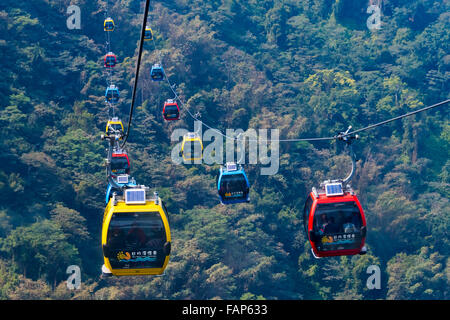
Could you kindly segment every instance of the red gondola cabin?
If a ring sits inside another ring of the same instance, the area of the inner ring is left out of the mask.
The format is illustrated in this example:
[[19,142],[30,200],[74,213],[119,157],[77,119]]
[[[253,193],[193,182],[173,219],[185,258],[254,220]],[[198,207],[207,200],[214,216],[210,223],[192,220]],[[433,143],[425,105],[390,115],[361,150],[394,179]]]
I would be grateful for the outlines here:
[[130,162],[127,153],[124,151],[116,151],[118,152],[113,152],[111,156],[110,168],[112,172],[114,177],[120,174],[129,174],[130,172]]
[[312,247],[312,253],[317,258],[324,257],[363,254],[366,253],[365,241],[366,235],[366,222],[363,210],[357,197],[350,187],[343,187],[342,183],[334,181],[333,182],[327,181],[321,186],[320,190],[313,189],[306,201],[303,214],[304,226],[305,231]]
[[104,67],[109,68],[115,67],[117,63],[117,58],[115,54],[111,52],[109,52],[104,58]]

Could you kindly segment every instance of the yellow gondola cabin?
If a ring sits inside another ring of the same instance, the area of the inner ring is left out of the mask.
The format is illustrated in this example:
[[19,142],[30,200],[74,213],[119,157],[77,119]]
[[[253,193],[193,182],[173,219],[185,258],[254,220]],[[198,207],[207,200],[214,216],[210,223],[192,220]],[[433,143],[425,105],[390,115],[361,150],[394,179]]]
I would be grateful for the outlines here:
[[153,40],[153,33],[151,28],[147,26],[145,29],[144,37],[144,41],[149,41]]
[[112,18],[108,18],[104,20],[104,31],[110,32],[114,30],[115,26],[114,22]]
[[112,134],[116,134],[120,136],[120,139],[122,139],[122,136],[124,132],[124,127],[122,121],[116,117],[111,119],[107,122],[105,133],[106,131],[106,135]]
[[187,132],[183,137],[181,152],[184,162],[197,161],[202,159],[203,155],[203,146],[202,141],[200,137],[197,133],[193,132]]

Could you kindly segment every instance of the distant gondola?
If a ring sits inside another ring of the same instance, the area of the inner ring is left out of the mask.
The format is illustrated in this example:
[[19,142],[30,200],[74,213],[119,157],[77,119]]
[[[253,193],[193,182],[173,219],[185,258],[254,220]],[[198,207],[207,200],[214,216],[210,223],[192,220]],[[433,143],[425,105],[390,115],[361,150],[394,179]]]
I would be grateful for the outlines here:
[[164,71],[163,67],[159,64],[156,64],[152,66],[150,73],[151,79],[154,81],[162,81],[164,78]]
[[136,182],[133,178],[130,179],[129,175],[125,174],[127,175],[119,175],[114,179],[111,181],[109,178],[109,182],[106,190],[105,201],[106,205],[108,204],[109,200],[115,191],[117,195],[123,196],[123,189],[126,187],[134,187],[136,186]]
[[108,86],[105,92],[105,97],[106,101],[111,103],[115,103],[119,102],[120,96],[120,94],[118,89],[115,85],[112,85]]
[[199,135],[194,132],[187,132],[183,137],[182,145],[181,150],[182,157],[185,162],[188,162],[200,160],[203,158],[203,145]]
[[112,68],[116,66],[117,62],[117,58],[115,54],[111,52],[110,52],[106,54],[104,58],[104,67],[107,68]]
[[151,28],[147,26],[146,26],[144,34],[144,41],[149,41],[153,40],[153,33]]
[[225,167],[221,167],[217,182],[217,187],[220,200],[222,204],[229,204],[238,203],[249,202],[249,193],[250,185],[247,177],[242,167],[238,167],[237,163],[227,163]]
[[163,116],[166,121],[169,121],[178,120],[180,116],[180,110],[178,104],[175,100],[169,99],[164,103],[163,112]]
[[119,140],[121,140],[124,133],[124,129],[122,121],[116,117],[113,118],[107,121],[107,123],[105,132],[107,136],[113,135],[117,136]]
[[104,31],[110,32],[114,30],[115,26],[114,22],[112,18],[108,18],[104,20]]
[[130,163],[128,155],[126,151],[122,150],[116,150],[112,152],[110,162],[110,169],[111,173],[115,176],[122,174],[129,174],[130,172]]

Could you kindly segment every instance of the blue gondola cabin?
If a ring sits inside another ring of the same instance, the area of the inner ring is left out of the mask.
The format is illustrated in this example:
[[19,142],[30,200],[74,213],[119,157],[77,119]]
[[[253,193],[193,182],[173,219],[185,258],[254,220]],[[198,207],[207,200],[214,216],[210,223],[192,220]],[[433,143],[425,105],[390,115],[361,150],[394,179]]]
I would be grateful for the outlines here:
[[217,182],[217,187],[220,200],[222,204],[231,204],[238,203],[249,202],[249,193],[250,185],[247,177],[245,172],[242,167],[238,167],[237,163],[227,163],[225,167],[221,167]]

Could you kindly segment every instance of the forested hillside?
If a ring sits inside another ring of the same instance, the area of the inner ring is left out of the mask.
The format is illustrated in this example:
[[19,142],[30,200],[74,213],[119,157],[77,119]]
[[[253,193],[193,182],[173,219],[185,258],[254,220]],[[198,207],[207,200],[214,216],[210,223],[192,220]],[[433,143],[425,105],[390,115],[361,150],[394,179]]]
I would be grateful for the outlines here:
[[[132,128],[127,146],[132,164],[131,174],[140,183],[157,190],[168,208],[173,241],[171,259],[163,277],[124,277],[100,278],[102,264],[101,229],[107,183],[104,164],[106,143],[101,140],[109,114],[104,102],[105,82],[103,59],[105,52],[104,16],[105,0],[42,0],[22,1],[2,0],[0,4],[0,195],[0,299],[449,299],[450,251],[450,129],[448,105],[361,133],[360,139],[353,146],[358,159],[353,185],[367,216],[367,255],[315,259],[303,228],[302,214],[307,193],[325,179],[345,176],[350,169],[349,158],[342,145],[333,141],[280,143],[280,168],[276,175],[260,175],[261,164],[245,166],[251,184],[250,203],[226,206],[219,203],[215,181],[220,165],[177,165],[171,161],[171,134],[175,128],[193,129],[193,119],[184,113],[178,123],[165,122],[160,111],[165,100],[174,96],[166,83],[151,82],[149,70],[161,54],[166,73],[189,108],[200,113],[202,121],[224,132],[228,128],[280,129],[280,138],[318,137],[333,136],[351,126],[359,128],[450,98],[450,5],[448,1],[417,0],[381,0],[381,30],[367,29],[369,0],[191,0],[151,1],[149,16],[157,49],[149,45],[144,52]],[[117,115],[127,122],[142,21],[142,1],[138,0],[109,1],[109,12],[116,22],[111,48],[119,59],[113,76],[122,96]],[[78,264],[83,275],[80,290],[68,290],[66,268]],[[366,287],[367,267],[374,264],[381,268],[381,289],[370,290]],[[73,3],[81,8],[81,30],[67,29],[67,7]]]

